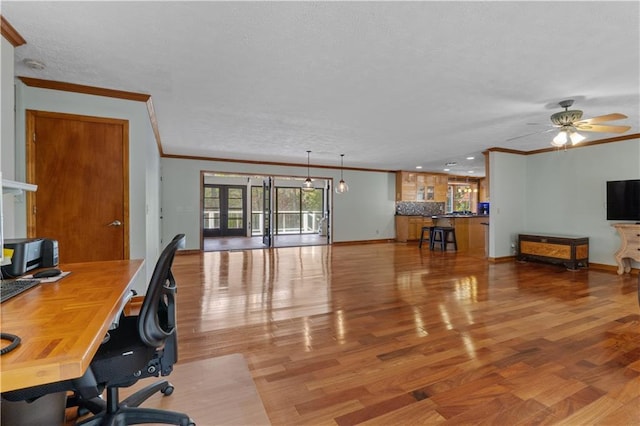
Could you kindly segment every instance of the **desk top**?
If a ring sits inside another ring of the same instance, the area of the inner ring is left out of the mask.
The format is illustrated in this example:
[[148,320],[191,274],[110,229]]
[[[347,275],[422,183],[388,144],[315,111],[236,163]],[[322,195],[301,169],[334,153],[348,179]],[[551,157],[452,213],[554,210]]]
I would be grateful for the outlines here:
[[[88,367],[119,309],[124,296],[142,267],[144,260],[119,260],[115,261],[93,262],[59,265],[60,269],[72,273],[55,283],[43,283],[5,302],[0,305],[1,318],[0,331],[20,336],[21,344],[11,352],[0,356],[0,391],[7,391],[80,377]],[[9,342],[2,340],[3,347]]]

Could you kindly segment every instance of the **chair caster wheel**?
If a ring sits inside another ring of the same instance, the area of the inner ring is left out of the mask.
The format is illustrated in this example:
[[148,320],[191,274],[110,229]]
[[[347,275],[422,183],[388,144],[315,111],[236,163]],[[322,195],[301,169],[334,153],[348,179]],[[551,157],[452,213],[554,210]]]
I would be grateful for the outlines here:
[[163,389],[161,389],[161,394],[162,392],[165,396],[169,396],[173,393],[174,389],[174,386],[170,384],[168,386]]

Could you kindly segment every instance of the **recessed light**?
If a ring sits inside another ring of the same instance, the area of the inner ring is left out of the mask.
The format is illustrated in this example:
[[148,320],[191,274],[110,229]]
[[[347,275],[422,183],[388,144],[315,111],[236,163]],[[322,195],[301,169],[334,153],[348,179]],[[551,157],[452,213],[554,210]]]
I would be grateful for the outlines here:
[[443,171],[447,171],[447,172],[451,170],[449,168],[445,168],[444,170],[443,168]]
[[474,160],[475,157],[471,156],[465,158],[468,160]]
[[422,169],[422,166],[416,166],[416,169]]
[[475,171],[472,170],[468,171],[468,173],[473,174],[474,172]]

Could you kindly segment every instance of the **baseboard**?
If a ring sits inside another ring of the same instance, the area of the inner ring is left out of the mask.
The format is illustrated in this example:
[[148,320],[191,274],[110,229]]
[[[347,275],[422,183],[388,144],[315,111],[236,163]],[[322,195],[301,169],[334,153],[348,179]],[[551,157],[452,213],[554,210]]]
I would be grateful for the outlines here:
[[487,260],[492,263],[501,263],[513,261],[515,260],[515,256],[506,256],[502,257],[488,257]]
[[178,250],[176,253],[176,255],[188,255],[193,254],[202,253],[203,251],[199,249],[185,249],[183,250]]
[[349,241],[333,242],[332,245],[339,246],[353,245],[368,244],[392,243],[394,243],[397,241],[395,239],[381,239],[377,240],[365,240]]
[[[594,263],[589,263],[589,268],[595,270],[617,273],[618,267],[617,265],[613,265]],[[631,269],[630,274],[635,275],[640,273],[640,269],[632,268]]]

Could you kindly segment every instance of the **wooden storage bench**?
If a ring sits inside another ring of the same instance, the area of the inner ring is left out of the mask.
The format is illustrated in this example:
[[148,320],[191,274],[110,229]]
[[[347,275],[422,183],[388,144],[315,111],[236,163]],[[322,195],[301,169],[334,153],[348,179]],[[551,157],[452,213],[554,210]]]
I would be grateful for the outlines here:
[[588,267],[589,245],[589,237],[583,237],[566,236],[554,235],[541,235],[519,234],[518,239],[518,252],[517,259],[521,261],[533,260],[557,264],[562,264],[570,270],[576,270],[580,267]]

